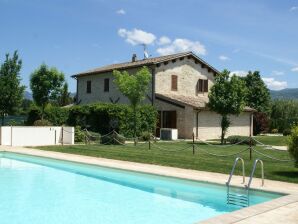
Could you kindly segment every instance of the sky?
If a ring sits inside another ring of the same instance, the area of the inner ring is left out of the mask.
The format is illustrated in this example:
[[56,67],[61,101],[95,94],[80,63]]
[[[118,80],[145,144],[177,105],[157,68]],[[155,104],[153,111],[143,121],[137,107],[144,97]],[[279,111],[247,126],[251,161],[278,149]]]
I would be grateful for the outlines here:
[[219,70],[227,69],[238,75],[244,75],[249,71],[258,70],[268,87],[275,90],[298,87],[298,0],[194,0],[86,0],[0,0],[0,64],[4,60],[6,52],[12,54],[16,49],[23,62],[21,74],[23,84],[29,89],[30,74],[43,63],[55,67],[64,73],[70,87],[70,92],[75,92],[76,84],[71,75],[108,64],[130,61],[132,54],[136,53],[139,59],[143,59],[143,50],[142,43],[146,43],[148,52],[151,57],[185,51],[192,51],[200,57]]

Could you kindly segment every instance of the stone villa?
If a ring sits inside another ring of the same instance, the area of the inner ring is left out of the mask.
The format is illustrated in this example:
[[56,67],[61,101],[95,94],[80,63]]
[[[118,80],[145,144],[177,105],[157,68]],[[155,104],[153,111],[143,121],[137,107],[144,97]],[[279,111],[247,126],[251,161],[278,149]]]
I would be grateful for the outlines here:
[[[113,70],[125,70],[130,73],[134,73],[143,66],[147,66],[151,72],[152,78],[147,96],[144,103],[149,103],[156,107],[159,113],[159,120],[156,134],[159,135],[159,128],[171,128],[178,129],[178,134],[179,138],[191,138],[193,133],[197,138],[204,139],[210,139],[219,138],[221,132],[219,115],[209,110],[206,106],[208,99],[208,92],[214,81],[214,77],[220,72],[191,52],[181,53],[139,60],[138,61],[135,54],[130,62],[108,65],[74,75],[73,77],[77,80],[77,104],[84,104],[98,102],[121,103],[129,103],[128,99],[121,94],[113,82]],[[246,136],[250,135],[252,115],[253,110],[246,107],[244,112],[238,116],[231,116],[231,125],[228,131],[228,135],[241,135]]]

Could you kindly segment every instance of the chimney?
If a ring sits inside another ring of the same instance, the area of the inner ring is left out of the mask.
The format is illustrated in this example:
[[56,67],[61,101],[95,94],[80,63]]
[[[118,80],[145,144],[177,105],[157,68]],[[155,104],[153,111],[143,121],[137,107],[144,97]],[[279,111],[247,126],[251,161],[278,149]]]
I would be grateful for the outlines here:
[[137,60],[137,56],[138,55],[134,54],[132,56],[132,62],[138,61]]

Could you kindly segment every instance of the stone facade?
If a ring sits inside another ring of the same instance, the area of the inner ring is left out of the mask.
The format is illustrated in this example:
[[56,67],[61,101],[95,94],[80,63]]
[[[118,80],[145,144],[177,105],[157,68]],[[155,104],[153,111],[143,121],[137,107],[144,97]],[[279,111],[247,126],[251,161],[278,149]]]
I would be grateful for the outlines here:
[[[208,92],[198,92],[197,84],[199,79],[208,80],[208,90],[211,88],[214,82],[215,73],[206,66],[191,57],[183,57],[159,63],[153,67],[149,67],[152,74],[152,80],[150,84],[147,96],[143,103],[152,104],[152,99],[154,99],[154,105],[161,115],[160,120],[160,128],[163,128],[163,112],[175,111],[175,125],[178,130],[178,137],[190,139],[194,133],[197,138],[204,139],[214,139],[219,138],[221,133],[220,122],[220,116],[213,112],[206,110],[206,108],[198,108],[190,102],[180,102],[177,104],[170,99],[166,100],[155,97],[155,94],[160,95],[164,94],[164,96],[170,95],[179,98],[182,96],[194,97],[196,99],[202,99],[207,102],[208,100]],[[77,79],[77,83],[78,103],[83,104],[96,102],[119,103],[129,104],[128,100],[117,88],[113,81],[114,79],[112,72],[104,72],[106,73],[95,74],[79,77]],[[231,125],[228,131],[227,135],[240,135],[249,136],[251,128],[251,112],[245,112],[238,116],[230,116]],[[177,76],[177,90],[171,89],[172,81],[172,75]],[[109,92],[104,92],[104,80],[109,78]],[[86,92],[87,81],[92,81],[91,93]],[[135,68],[126,70],[130,73],[135,73],[138,68]],[[151,83],[155,83],[153,87]]]

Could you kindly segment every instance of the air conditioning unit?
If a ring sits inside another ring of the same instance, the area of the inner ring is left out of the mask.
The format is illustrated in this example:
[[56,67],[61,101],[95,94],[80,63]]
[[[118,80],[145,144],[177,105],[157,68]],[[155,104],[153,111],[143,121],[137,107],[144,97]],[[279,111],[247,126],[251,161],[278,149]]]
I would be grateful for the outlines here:
[[163,140],[177,140],[178,138],[178,131],[177,129],[165,128],[161,128],[160,131],[160,139]]

